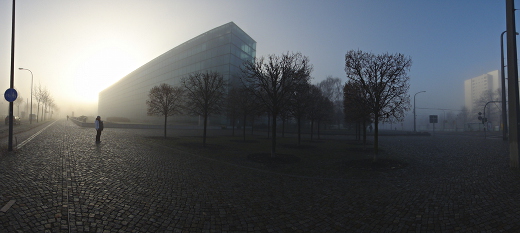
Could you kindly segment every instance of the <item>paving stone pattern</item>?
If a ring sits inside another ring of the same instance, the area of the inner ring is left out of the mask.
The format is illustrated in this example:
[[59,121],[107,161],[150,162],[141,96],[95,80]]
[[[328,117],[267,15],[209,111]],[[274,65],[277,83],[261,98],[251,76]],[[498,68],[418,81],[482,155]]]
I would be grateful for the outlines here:
[[208,159],[173,148],[168,148],[152,144],[136,131],[121,129],[107,129],[103,132],[101,144],[94,144],[95,130],[88,128],[82,128],[61,119],[16,152],[0,157],[0,207],[15,199],[15,204],[5,212],[0,212],[0,232],[455,232],[519,232],[520,225],[520,172],[508,169],[507,143],[496,140],[456,135],[436,135],[432,137],[382,137],[381,142],[386,154],[398,153],[403,155],[409,164],[405,169],[383,172],[379,179],[321,179],[310,177],[297,177],[256,170]]

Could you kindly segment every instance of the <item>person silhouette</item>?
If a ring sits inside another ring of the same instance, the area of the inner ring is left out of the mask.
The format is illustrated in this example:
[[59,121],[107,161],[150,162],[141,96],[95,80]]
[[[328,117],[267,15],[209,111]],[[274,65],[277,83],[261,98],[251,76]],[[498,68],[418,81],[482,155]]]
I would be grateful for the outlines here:
[[95,128],[97,132],[96,137],[96,143],[100,143],[101,142],[100,139],[101,133],[104,127],[103,126],[103,121],[101,121],[101,117],[99,116],[97,116],[95,122]]

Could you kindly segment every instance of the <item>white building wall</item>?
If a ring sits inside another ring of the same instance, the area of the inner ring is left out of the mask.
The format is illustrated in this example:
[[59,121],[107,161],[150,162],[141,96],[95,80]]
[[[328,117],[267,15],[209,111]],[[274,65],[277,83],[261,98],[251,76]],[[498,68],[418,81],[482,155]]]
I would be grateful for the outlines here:
[[[465,105],[468,109],[470,113],[474,112],[474,103],[480,99],[483,93],[489,91],[492,93],[496,92],[497,90],[501,88],[500,75],[499,71],[495,70],[490,72],[471,79],[465,80],[464,84],[465,98]],[[491,101],[491,95],[489,98]]]

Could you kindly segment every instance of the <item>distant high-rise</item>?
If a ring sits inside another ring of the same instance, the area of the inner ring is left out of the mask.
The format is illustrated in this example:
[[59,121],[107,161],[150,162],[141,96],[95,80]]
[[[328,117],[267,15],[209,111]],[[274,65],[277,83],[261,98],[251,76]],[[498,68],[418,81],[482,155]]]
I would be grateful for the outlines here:
[[[501,89],[501,83],[498,69],[471,79],[465,80],[464,84],[465,92],[465,105],[470,113],[475,113],[483,111],[483,109],[474,109],[479,107],[479,102],[482,100],[486,102],[491,101],[496,99],[499,89]],[[476,116],[472,117],[476,119]]]
[[206,32],[194,38],[189,40],[154,59],[132,72],[111,86],[100,92],[98,106],[98,113],[105,117],[124,117],[136,121],[149,121],[160,120],[160,118],[147,116],[147,109],[146,102],[150,89],[163,83],[174,86],[181,85],[182,78],[196,72],[216,71],[223,75],[224,79],[231,84],[236,83],[237,76],[241,72],[240,67],[244,61],[251,61],[256,55],[256,42],[234,23],[230,22]]

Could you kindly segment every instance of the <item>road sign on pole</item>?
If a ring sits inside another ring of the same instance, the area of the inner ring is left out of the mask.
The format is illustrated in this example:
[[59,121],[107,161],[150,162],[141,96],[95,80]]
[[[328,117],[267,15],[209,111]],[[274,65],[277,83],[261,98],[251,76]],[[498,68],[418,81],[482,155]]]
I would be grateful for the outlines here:
[[11,88],[10,88],[6,90],[4,94],[4,98],[9,102],[14,102],[17,98],[18,94],[17,96],[17,91],[15,89]]
[[438,123],[438,115],[429,115],[430,123]]

